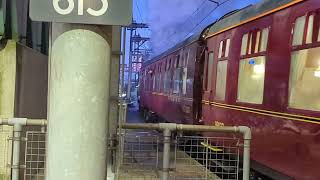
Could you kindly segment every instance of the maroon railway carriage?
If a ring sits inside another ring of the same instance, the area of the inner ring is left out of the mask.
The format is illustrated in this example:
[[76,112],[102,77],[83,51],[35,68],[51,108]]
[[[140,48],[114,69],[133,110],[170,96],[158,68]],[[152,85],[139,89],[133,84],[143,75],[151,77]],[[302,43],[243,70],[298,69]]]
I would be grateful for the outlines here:
[[204,55],[204,48],[201,46],[198,35],[190,38],[158,57],[144,64],[141,71],[140,86],[140,108],[143,112],[147,121],[151,121],[156,117],[157,121],[161,121],[191,124],[195,124],[199,118],[198,112],[201,107],[201,90],[202,84],[199,66],[201,55]]
[[[253,131],[252,152],[252,168],[274,179],[320,180],[320,40],[320,0],[266,0],[261,3],[244,9],[229,16],[217,22],[210,27],[208,33],[203,34],[205,47],[204,57],[198,50],[204,48],[199,46],[200,40],[192,44],[195,56],[189,59],[187,70],[192,69],[187,81],[192,82],[192,76],[197,84],[188,84],[187,89],[192,93],[185,96],[174,93],[174,82],[178,81],[171,75],[169,91],[154,91],[151,87],[146,91],[141,89],[141,103],[143,107],[164,116],[165,121],[223,126],[245,125],[251,127]],[[151,78],[156,64],[176,57],[182,51],[178,48],[159,59],[144,66],[143,83],[147,85],[156,81]],[[186,119],[186,107],[195,115]],[[187,101],[181,100],[186,97],[192,102],[192,106],[188,106]],[[202,91],[197,90],[199,86],[199,79],[202,79]],[[197,106],[199,99],[198,95],[202,104],[201,109]],[[159,80],[160,84],[166,82]]]

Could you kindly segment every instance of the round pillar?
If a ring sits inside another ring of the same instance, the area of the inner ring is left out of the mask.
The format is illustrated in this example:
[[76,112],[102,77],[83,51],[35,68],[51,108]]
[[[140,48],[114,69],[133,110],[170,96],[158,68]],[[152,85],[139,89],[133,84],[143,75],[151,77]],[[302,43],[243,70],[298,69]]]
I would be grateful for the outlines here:
[[50,64],[49,89],[48,122],[47,167],[46,180],[105,180],[106,176],[106,156],[107,146],[106,141],[107,127],[107,115],[109,96],[108,86],[109,84],[109,75],[108,71],[110,64],[110,46],[106,40],[95,32],[81,29],[66,32],[59,36],[53,43]]

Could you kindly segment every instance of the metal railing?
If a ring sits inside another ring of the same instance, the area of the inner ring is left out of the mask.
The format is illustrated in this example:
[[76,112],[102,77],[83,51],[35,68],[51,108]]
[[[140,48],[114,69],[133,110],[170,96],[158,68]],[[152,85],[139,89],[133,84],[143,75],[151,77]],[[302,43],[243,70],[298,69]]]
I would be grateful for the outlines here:
[[[119,136],[119,152],[116,176],[116,180],[137,179],[186,180],[203,180],[222,179],[235,180],[240,179],[239,175],[240,155],[242,158],[242,179],[249,180],[250,164],[250,150],[251,132],[249,128],[243,126],[237,127],[218,127],[195,125],[169,124],[123,124],[120,129]],[[226,133],[230,136],[214,137],[190,136],[174,136],[175,132],[198,132]],[[238,138],[237,134],[242,134],[242,138]],[[143,130],[145,134],[138,130]]]
[[[123,120],[126,115],[121,114],[122,119],[119,120],[118,141],[112,144],[116,147],[115,171],[117,180],[135,179],[156,180],[189,180],[234,179],[240,179],[238,171],[242,171],[243,175],[242,179],[249,180],[250,162],[250,148],[251,132],[249,128],[245,127],[221,127],[174,124],[125,124]],[[5,176],[0,177],[0,180],[9,180],[11,171],[11,180],[19,180],[19,175],[22,169],[24,170],[24,180],[43,180],[45,176],[46,146],[46,131],[45,133],[46,120],[10,119],[0,119],[0,138],[4,138],[6,143],[0,143],[0,175],[3,170]],[[229,136],[215,137],[189,136],[178,135],[184,132],[194,132],[191,134],[197,134],[201,132],[225,133]],[[21,137],[22,127],[27,125],[43,127],[41,131],[27,131],[25,137]],[[21,155],[20,149],[24,147],[20,142],[25,140],[24,163],[20,163]],[[11,126],[11,130],[5,131],[2,125]],[[126,112],[126,106],[123,106],[122,113]],[[242,137],[235,135],[242,134]],[[242,170],[241,167],[241,157],[242,159]]]
[[34,131],[27,131],[26,136],[25,162],[24,179],[25,180],[44,180],[45,176],[45,172],[46,152],[46,132],[44,131],[40,132]]
[[[20,170],[24,168],[24,174],[25,180],[41,180],[43,179],[45,159],[45,137],[44,132],[27,132],[26,138],[22,137],[22,128],[25,126],[34,126],[45,127],[48,121],[44,120],[32,120],[24,118],[14,118],[10,119],[0,119],[0,134],[5,134],[3,128],[4,127],[10,127],[11,129],[7,131],[6,137],[8,138],[7,145],[1,153],[0,157],[6,157],[11,160],[4,163],[8,169],[3,176],[3,180],[19,180],[20,174]],[[25,155],[25,161],[23,164],[20,157],[22,144],[21,142],[26,140]],[[40,163],[42,166],[40,167]],[[42,177],[42,179],[38,178]]]

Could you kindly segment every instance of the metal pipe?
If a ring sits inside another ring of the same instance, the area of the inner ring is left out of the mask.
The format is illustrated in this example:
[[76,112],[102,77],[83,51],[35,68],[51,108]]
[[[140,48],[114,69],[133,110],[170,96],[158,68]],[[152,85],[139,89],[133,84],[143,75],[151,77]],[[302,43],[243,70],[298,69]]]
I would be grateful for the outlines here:
[[169,129],[165,129],[163,132],[164,139],[163,141],[164,145],[163,150],[163,161],[162,176],[162,180],[167,180],[169,179],[169,175],[170,159],[170,155],[171,149],[170,151],[171,141],[171,131]]
[[123,111],[123,119],[122,124],[125,124],[127,120],[127,110],[128,106],[127,103],[124,103],[123,106],[124,106]]
[[251,133],[251,129],[247,127],[243,126],[241,126],[239,127],[240,133],[244,134],[243,135],[244,142],[243,147],[244,148],[243,153],[243,180],[249,180],[250,176],[250,144],[252,136]]
[[15,125],[14,123],[13,136],[13,147],[12,164],[12,180],[19,180],[20,166],[20,145],[21,137],[22,125],[18,123],[16,123]]
[[123,123],[122,128],[127,129],[138,129],[157,130],[162,130],[169,129],[172,131],[193,131],[208,132],[212,131],[217,132],[227,132],[240,133],[240,131],[239,127],[233,126],[235,127],[216,127],[212,126],[196,125],[188,125],[180,124],[168,123],[152,124],[134,123],[130,124],[132,123],[128,124],[124,124]]
[[133,45],[132,41],[133,33],[133,29],[131,29],[130,32],[130,48],[129,59],[128,80],[127,95],[127,99],[129,102],[130,104],[131,100],[131,88],[132,84],[131,86],[132,80],[132,55]]
[[122,96],[125,86],[125,59],[126,52],[125,54],[126,46],[126,27],[122,27],[123,34],[122,39],[123,40],[122,43],[122,48],[121,53],[122,57],[121,60],[122,58],[121,69],[121,84],[120,82],[121,87],[120,96]]
[[14,126],[16,124],[20,124],[22,126],[46,126],[47,124],[47,120],[45,119],[34,119],[18,118],[10,118],[6,119],[0,119],[0,125],[7,125]]
[[47,120],[43,119],[27,119],[26,124],[28,126],[46,126],[47,124]]
[[139,124],[133,123],[132,124],[126,123],[127,124],[123,124],[122,127],[124,129],[138,129],[153,130],[160,130],[160,128],[158,124],[141,124],[143,123]]

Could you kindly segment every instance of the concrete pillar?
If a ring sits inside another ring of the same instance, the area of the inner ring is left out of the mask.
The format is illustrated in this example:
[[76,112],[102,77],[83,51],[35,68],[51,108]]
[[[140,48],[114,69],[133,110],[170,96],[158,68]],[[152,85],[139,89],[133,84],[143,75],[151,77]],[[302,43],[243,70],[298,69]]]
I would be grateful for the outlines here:
[[46,180],[105,180],[106,176],[106,156],[107,146],[106,142],[109,93],[108,87],[109,83],[110,50],[110,46],[106,40],[101,36],[93,31],[81,29],[76,29],[64,32],[55,39],[52,46],[50,64],[48,118],[49,122],[48,126],[47,165]]

